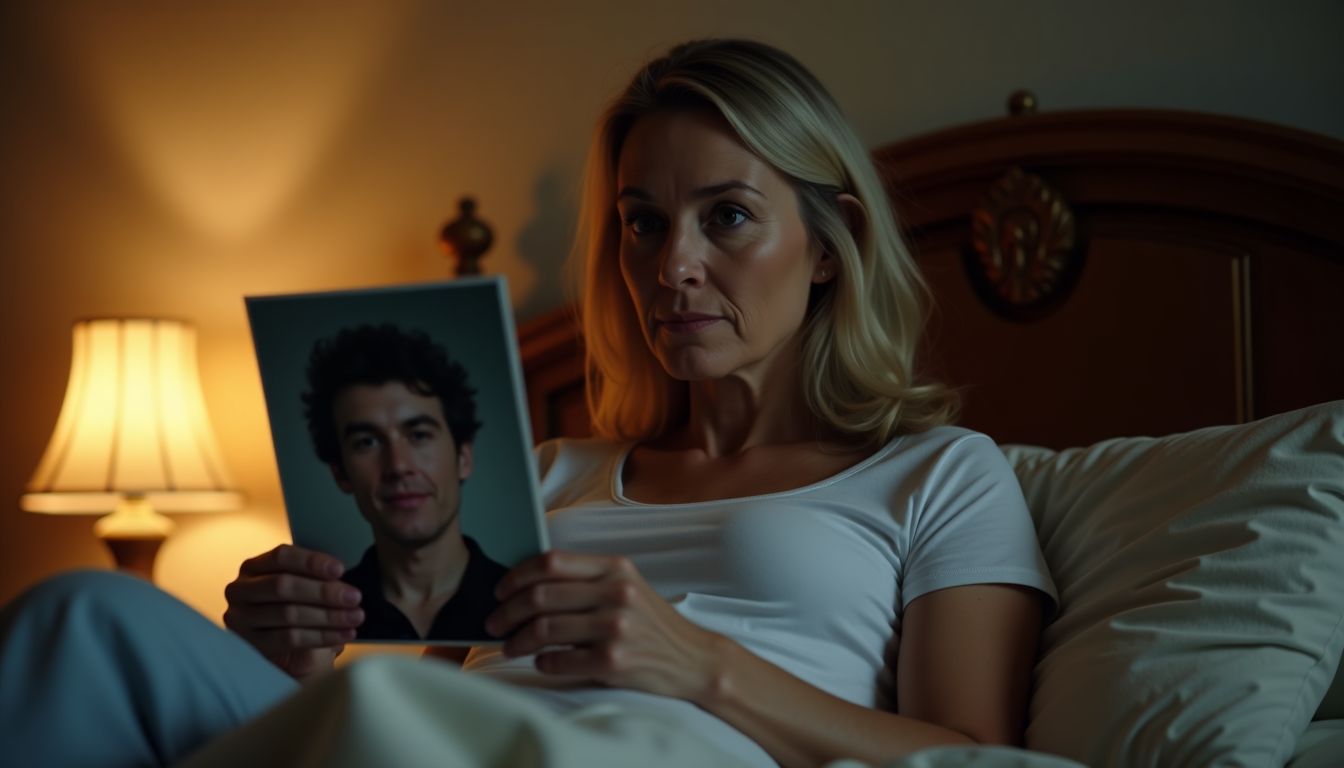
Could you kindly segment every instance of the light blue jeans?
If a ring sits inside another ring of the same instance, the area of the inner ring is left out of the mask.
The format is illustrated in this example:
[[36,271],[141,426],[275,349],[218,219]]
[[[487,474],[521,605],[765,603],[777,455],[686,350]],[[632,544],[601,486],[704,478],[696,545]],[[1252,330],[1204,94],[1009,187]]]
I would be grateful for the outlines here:
[[221,629],[194,610],[141,579],[110,571],[79,571],[60,575],[37,585],[0,611],[0,744],[6,764],[18,766],[146,766],[174,764],[214,737],[249,721],[297,690],[298,684],[234,634]]

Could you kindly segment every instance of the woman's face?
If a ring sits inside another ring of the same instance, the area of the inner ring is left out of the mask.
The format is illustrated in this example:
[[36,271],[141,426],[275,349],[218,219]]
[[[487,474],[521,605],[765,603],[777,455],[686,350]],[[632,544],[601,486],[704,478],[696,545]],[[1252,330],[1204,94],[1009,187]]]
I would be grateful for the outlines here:
[[796,354],[795,337],[803,321],[811,283],[825,281],[820,252],[806,232],[796,193],[787,179],[744,146],[722,117],[708,110],[658,112],[638,118],[623,144],[617,171],[617,205],[623,225],[620,248],[620,267],[648,344],[669,375],[681,380],[717,379],[733,374],[763,374],[784,354]]

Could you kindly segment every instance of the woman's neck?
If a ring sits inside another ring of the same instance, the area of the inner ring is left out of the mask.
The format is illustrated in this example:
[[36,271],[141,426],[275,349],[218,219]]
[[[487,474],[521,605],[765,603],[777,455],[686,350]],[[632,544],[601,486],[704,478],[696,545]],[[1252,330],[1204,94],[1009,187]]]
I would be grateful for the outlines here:
[[689,390],[688,419],[684,427],[671,435],[667,447],[702,450],[709,456],[721,456],[745,451],[756,447],[827,439],[833,436],[807,407],[803,391],[800,352],[787,349],[760,364],[720,379],[692,382]]

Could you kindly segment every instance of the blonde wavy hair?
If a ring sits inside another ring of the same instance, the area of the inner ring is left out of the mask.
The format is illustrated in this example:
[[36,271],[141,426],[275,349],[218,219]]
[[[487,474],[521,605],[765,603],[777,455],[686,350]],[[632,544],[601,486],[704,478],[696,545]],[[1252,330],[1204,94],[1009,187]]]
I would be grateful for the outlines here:
[[[897,434],[919,431],[951,421],[957,408],[957,394],[940,384],[914,381],[915,356],[930,303],[928,290],[901,237],[886,193],[869,155],[827,91],[814,76],[790,55],[764,44],[741,40],[704,40],[682,44],[644,67],[601,117],[590,148],[573,259],[583,282],[582,326],[586,343],[587,397],[595,433],[608,438],[647,440],[664,434],[685,419],[689,384],[670,378],[647,346],[618,265],[621,223],[615,207],[617,166],[623,142],[637,118],[657,110],[711,108],[723,116],[748,148],[792,181],[808,233],[837,263],[838,278],[813,288],[801,333],[803,389],[807,405],[816,418],[858,441],[884,443]],[[855,196],[867,212],[855,237],[836,198],[842,192]]]

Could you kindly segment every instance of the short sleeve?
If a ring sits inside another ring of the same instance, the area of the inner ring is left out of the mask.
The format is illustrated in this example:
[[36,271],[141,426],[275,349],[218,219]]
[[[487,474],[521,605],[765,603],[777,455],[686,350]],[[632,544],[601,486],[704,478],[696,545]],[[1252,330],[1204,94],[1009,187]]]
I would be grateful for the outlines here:
[[1033,587],[1048,596],[1047,616],[1052,614],[1058,597],[1040,549],[1036,532],[1020,486],[1010,464],[992,440],[981,434],[969,433],[948,444],[925,477],[922,497],[916,505],[902,581],[902,608],[924,594],[946,588],[976,584],[999,583]]
[[574,504],[596,492],[606,491],[613,462],[619,456],[624,444],[594,438],[578,439],[558,438],[545,441],[534,449],[543,508],[547,511]]

